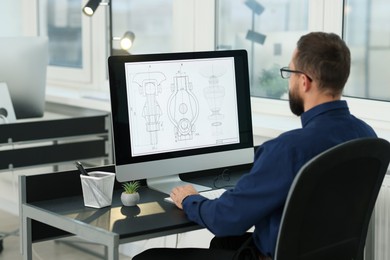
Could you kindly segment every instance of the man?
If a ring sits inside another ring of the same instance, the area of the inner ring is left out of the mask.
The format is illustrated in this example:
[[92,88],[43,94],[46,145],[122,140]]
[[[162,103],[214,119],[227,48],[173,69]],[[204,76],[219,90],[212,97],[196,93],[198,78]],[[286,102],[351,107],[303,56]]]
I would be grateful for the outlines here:
[[[249,173],[241,177],[234,189],[227,191],[218,200],[209,200],[199,195],[191,185],[179,187],[172,189],[171,197],[177,206],[184,211],[189,219],[207,228],[216,236],[211,242],[210,249],[154,249],[148,250],[135,257],[134,260],[152,259],[156,256],[160,259],[244,259],[245,252],[250,252],[248,259],[272,259],[275,251],[276,241],[284,204],[291,184],[295,176],[303,165],[312,158],[327,149],[349,140],[364,137],[372,137],[376,135],[372,128],[362,121],[351,115],[346,102],[340,100],[344,86],[349,76],[350,68],[350,51],[340,37],[332,33],[314,32],[301,37],[293,54],[289,67],[281,68],[281,76],[289,79],[289,94],[291,111],[301,118],[302,128],[289,131],[272,140],[264,143],[257,149],[253,166]],[[255,228],[253,233],[246,233],[253,225]]]

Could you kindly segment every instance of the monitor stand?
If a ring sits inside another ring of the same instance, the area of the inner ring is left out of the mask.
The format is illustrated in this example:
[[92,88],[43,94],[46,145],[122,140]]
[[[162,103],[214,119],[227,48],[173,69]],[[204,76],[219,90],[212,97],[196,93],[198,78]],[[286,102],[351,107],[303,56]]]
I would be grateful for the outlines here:
[[152,189],[155,190],[165,193],[169,195],[174,187],[186,185],[190,184],[194,186],[195,189],[199,192],[209,190],[212,188],[205,186],[191,183],[183,181],[182,181],[178,175],[172,175],[170,176],[159,177],[147,179],[147,186]]

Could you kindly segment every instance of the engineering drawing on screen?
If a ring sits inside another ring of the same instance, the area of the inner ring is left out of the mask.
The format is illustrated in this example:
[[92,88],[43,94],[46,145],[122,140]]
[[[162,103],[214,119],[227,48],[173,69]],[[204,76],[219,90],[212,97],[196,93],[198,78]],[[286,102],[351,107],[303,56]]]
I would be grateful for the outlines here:
[[224,102],[225,92],[225,87],[219,83],[219,78],[223,76],[226,72],[226,68],[222,66],[216,66],[215,64],[211,64],[211,66],[204,68],[201,72],[202,75],[208,79],[209,85],[204,88],[204,94],[209,106],[211,113],[208,117],[212,124],[216,134],[220,134],[222,130],[221,126],[225,115],[221,114],[222,104],[223,100]]
[[138,73],[133,77],[133,82],[138,85],[139,94],[145,98],[145,102],[142,111],[142,116],[145,120],[146,131],[150,133],[150,142],[153,146],[157,144],[157,133],[160,129],[160,116],[162,115],[162,111],[158,102],[157,103],[157,98],[161,91],[161,82],[166,79],[164,74],[160,72],[148,72],[146,73]]
[[168,101],[168,116],[170,120],[174,126],[175,136],[175,140],[178,141],[190,140],[193,139],[193,134],[195,131],[195,122],[199,114],[199,105],[198,101],[193,92],[193,85],[189,80],[189,76],[180,71],[173,77],[173,82],[171,86],[171,95]]
[[239,142],[239,136],[236,101],[234,65],[233,59],[223,58],[216,61],[207,59],[155,62],[146,62],[134,64],[126,63],[126,71],[130,129],[131,151],[134,156],[184,150],[190,148],[199,148]]

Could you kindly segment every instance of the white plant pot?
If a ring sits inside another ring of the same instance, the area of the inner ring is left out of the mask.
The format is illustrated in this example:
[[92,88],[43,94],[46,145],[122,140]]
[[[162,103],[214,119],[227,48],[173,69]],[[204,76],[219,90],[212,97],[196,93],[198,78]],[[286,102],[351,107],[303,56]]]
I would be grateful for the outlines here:
[[125,206],[134,206],[139,202],[140,198],[140,196],[138,192],[130,194],[123,192],[122,191],[121,198],[122,204]]

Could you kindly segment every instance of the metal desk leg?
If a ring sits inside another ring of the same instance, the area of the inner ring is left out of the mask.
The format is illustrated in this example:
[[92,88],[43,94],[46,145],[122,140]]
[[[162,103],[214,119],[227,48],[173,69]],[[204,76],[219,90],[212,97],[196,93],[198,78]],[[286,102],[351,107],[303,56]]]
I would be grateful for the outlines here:
[[19,176],[19,195],[20,199],[19,203],[20,203],[19,207],[20,221],[20,250],[22,257],[23,260],[32,260],[32,222],[31,218],[27,217],[25,211],[24,203],[26,202],[26,184],[25,179],[23,176]]
[[118,236],[111,241],[112,243],[107,244],[106,248],[107,252],[107,260],[119,260],[119,240]]
[[26,217],[22,214],[21,235],[21,244],[20,248],[23,259],[24,260],[32,260],[32,240],[31,231],[32,233],[31,224],[31,219]]

